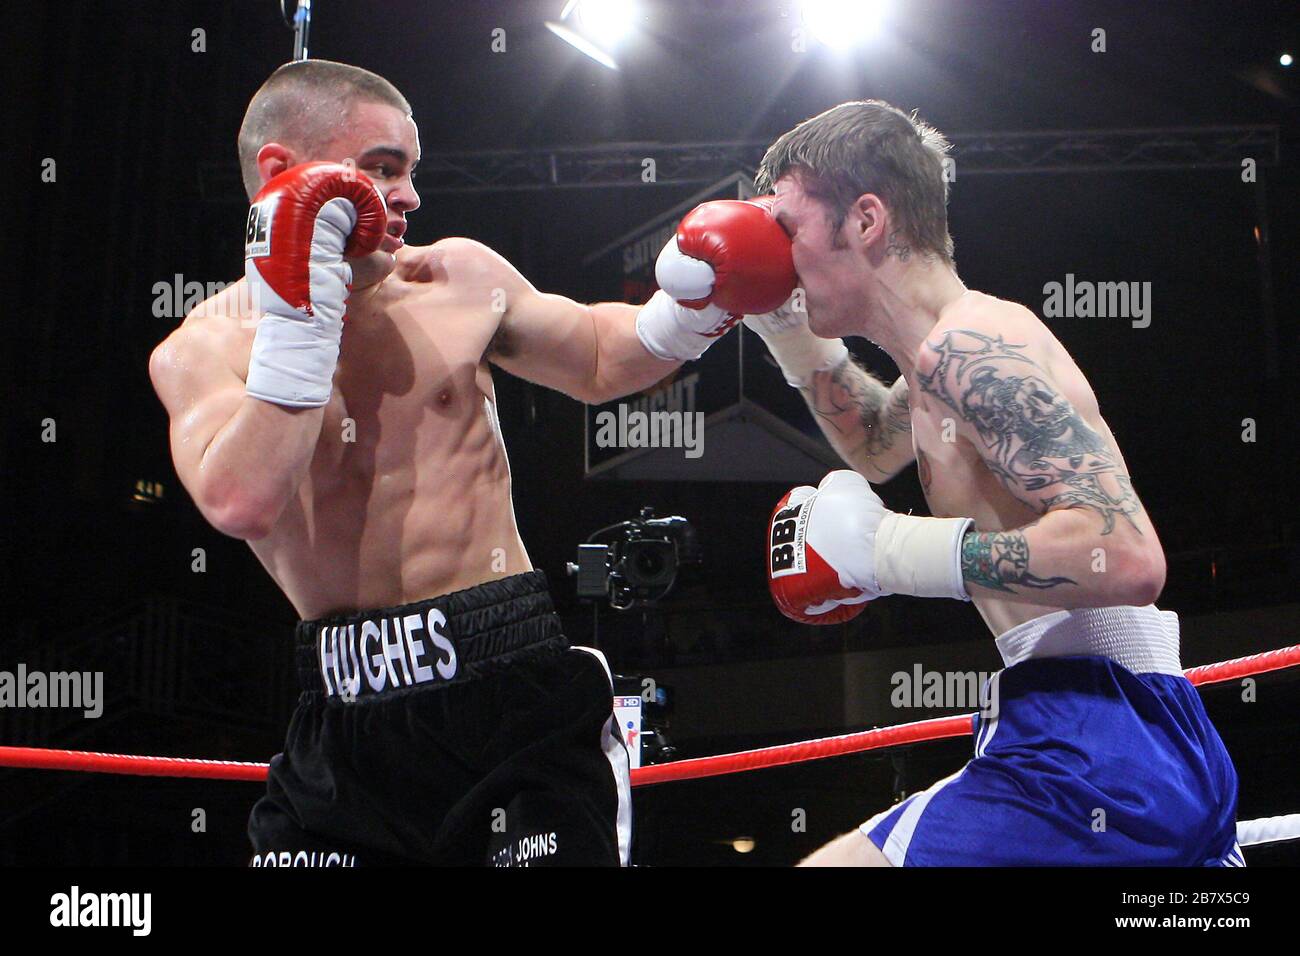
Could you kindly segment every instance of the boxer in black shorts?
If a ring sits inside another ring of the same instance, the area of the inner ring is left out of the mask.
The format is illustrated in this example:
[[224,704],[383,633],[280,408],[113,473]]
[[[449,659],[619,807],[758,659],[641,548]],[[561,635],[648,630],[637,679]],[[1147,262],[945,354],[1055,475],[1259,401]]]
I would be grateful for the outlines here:
[[611,682],[600,653],[567,645],[540,572],[531,572],[494,581],[442,597],[378,611],[300,623],[297,634],[298,670],[304,689],[290,725],[284,751],[272,761],[267,795],[256,804],[248,824],[257,866],[407,864],[522,866],[627,864],[631,820],[627,754],[611,715]]
[[[697,357],[740,317],[713,302],[712,266],[669,242],[664,251],[673,278],[641,308],[623,303],[584,304],[536,290],[508,261],[478,242],[453,236],[420,248],[405,244],[406,216],[421,204],[411,177],[421,148],[409,102],[383,77],[345,64],[310,60],[284,65],[254,94],[239,134],[240,167],[252,206],[246,227],[245,278],[200,304],[150,357],[151,379],[170,416],[172,457],[181,481],[211,526],[245,541],[305,622],[311,680],[250,827],[261,865],[360,862],[625,862],[627,818],[608,761],[612,691],[596,657],[566,648],[515,522],[511,473],[492,380],[496,368],[594,405],[647,389]],[[714,202],[707,233],[728,236],[713,251],[790,245],[764,206]],[[716,281],[734,286],[753,271],[732,254]],[[794,278],[787,254],[775,281],[782,300]],[[384,680],[367,672],[367,652],[384,654]]]

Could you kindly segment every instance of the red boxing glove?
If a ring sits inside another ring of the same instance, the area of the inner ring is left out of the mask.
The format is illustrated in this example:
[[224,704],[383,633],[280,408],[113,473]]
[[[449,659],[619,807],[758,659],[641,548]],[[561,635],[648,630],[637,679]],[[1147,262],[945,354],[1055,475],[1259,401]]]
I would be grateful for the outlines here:
[[774,603],[787,618],[802,623],[822,625],[843,623],[859,615],[873,595],[858,588],[843,586],[840,574],[809,541],[811,514],[819,490],[809,486],[800,486],[787,493],[777,505],[769,522],[767,576]]
[[370,254],[380,246],[387,226],[385,204],[369,178],[347,165],[322,161],[297,165],[271,179],[256,195],[246,223],[245,276],[258,318],[245,387],[251,397],[290,407],[317,407],[328,403],[341,340],[344,312],[351,282],[351,267],[344,259]]
[[[265,284],[289,307],[312,315],[311,261],[324,262],[331,258],[351,258],[367,255],[379,248],[386,230],[386,210],[382,199],[368,176],[345,164],[318,161],[296,165],[269,180],[254,198],[248,218],[245,256]],[[347,204],[330,224],[347,239],[342,249],[313,249],[313,238],[326,206],[333,200],[342,200]],[[348,219],[355,220],[345,230]]]
[[797,283],[789,237],[771,214],[772,196],[749,201],[722,200],[703,203],[687,214],[677,226],[675,258],[670,254],[671,242],[655,267],[659,285],[682,304],[694,309],[712,304],[731,314],[761,314],[774,311],[788,300]]

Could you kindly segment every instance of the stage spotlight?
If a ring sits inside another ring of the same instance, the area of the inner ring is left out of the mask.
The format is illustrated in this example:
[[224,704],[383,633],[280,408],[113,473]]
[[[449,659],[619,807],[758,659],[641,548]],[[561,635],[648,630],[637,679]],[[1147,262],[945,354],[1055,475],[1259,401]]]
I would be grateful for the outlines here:
[[807,29],[823,44],[833,49],[843,50],[863,41],[876,33],[883,22],[887,0],[803,0],[801,7],[803,21]]
[[1283,53],[1279,58],[1279,64],[1284,67],[1290,67],[1293,63],[1293,56],[1289,53]]
[[618,64],[610,56],[583,37],[568,28],[562,24],[551,21],[545,21],[545,25],[552,33],[604,66],[612,70],[619,70]]
[[567,0],[560,15],[560,22],[545,21],[545,26],[555,35],[607,68],[616,70],[620,68],[609,51],[632,29],[636,13],[635,4],[630,0]]
[[576,8],[577,17],[586,35],[606,49],[611,48],[630,32],[634,21],[635,9],[631,0],[578,0]]

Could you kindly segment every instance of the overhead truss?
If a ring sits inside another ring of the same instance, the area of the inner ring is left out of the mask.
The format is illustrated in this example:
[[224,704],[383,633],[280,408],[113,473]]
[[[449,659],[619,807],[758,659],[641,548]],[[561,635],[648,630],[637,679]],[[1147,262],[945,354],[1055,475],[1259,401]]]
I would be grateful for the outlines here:
[[[710,183],[736,170],[754,171],[768,143],[762,140],[685,143],[640,142],[530,149],[425,152],[415,180],[421,194],[508,192]],[[1210,126],[1202,127],[957,134],[951,137],[955,175],[1058,173],[1094,171],[1205,169],[1239,167],[1250,158],[1263,167],[1278,163],[1280,134],[1276,126]],[[234,164],[206,163],[199,169],[203,196],[214,201],[243,199]]]

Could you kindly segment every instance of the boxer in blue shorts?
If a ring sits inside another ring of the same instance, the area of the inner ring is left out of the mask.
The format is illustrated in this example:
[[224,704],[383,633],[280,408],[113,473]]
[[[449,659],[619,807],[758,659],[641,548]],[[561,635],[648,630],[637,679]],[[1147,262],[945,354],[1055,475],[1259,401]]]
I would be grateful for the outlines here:
[[[756,185],[777,195],[771,211],[789,235],[801,288],[777,313],[746,318],[851,470],[832,472],[816,487],[796,488],[779,502],[769,532],[769,582],[778,607],[795,620],[824,624],[847,620],[876,598],[896,593],[973,602],[995,638],[1006,667],[989,681],[996,709],[975,719],[975,755],[965,767],[812,853],[809,865],[1244,865],[1235,841],[1236,775],[1227,752],[1181,668],[1177,617],[1154,606],[1166,577],[1164,551],[1094,394],[1066,349],[1028,308],[966,288],[956,271],[947,223],[946,141],[938,131],[884,102],[843,103],[781,135],[764,156]],[[890,512],[872,488],[915,460],[932,518]],[[889,353],[902,375],[888,386],[854,363],[839,337],[863,335]]]

